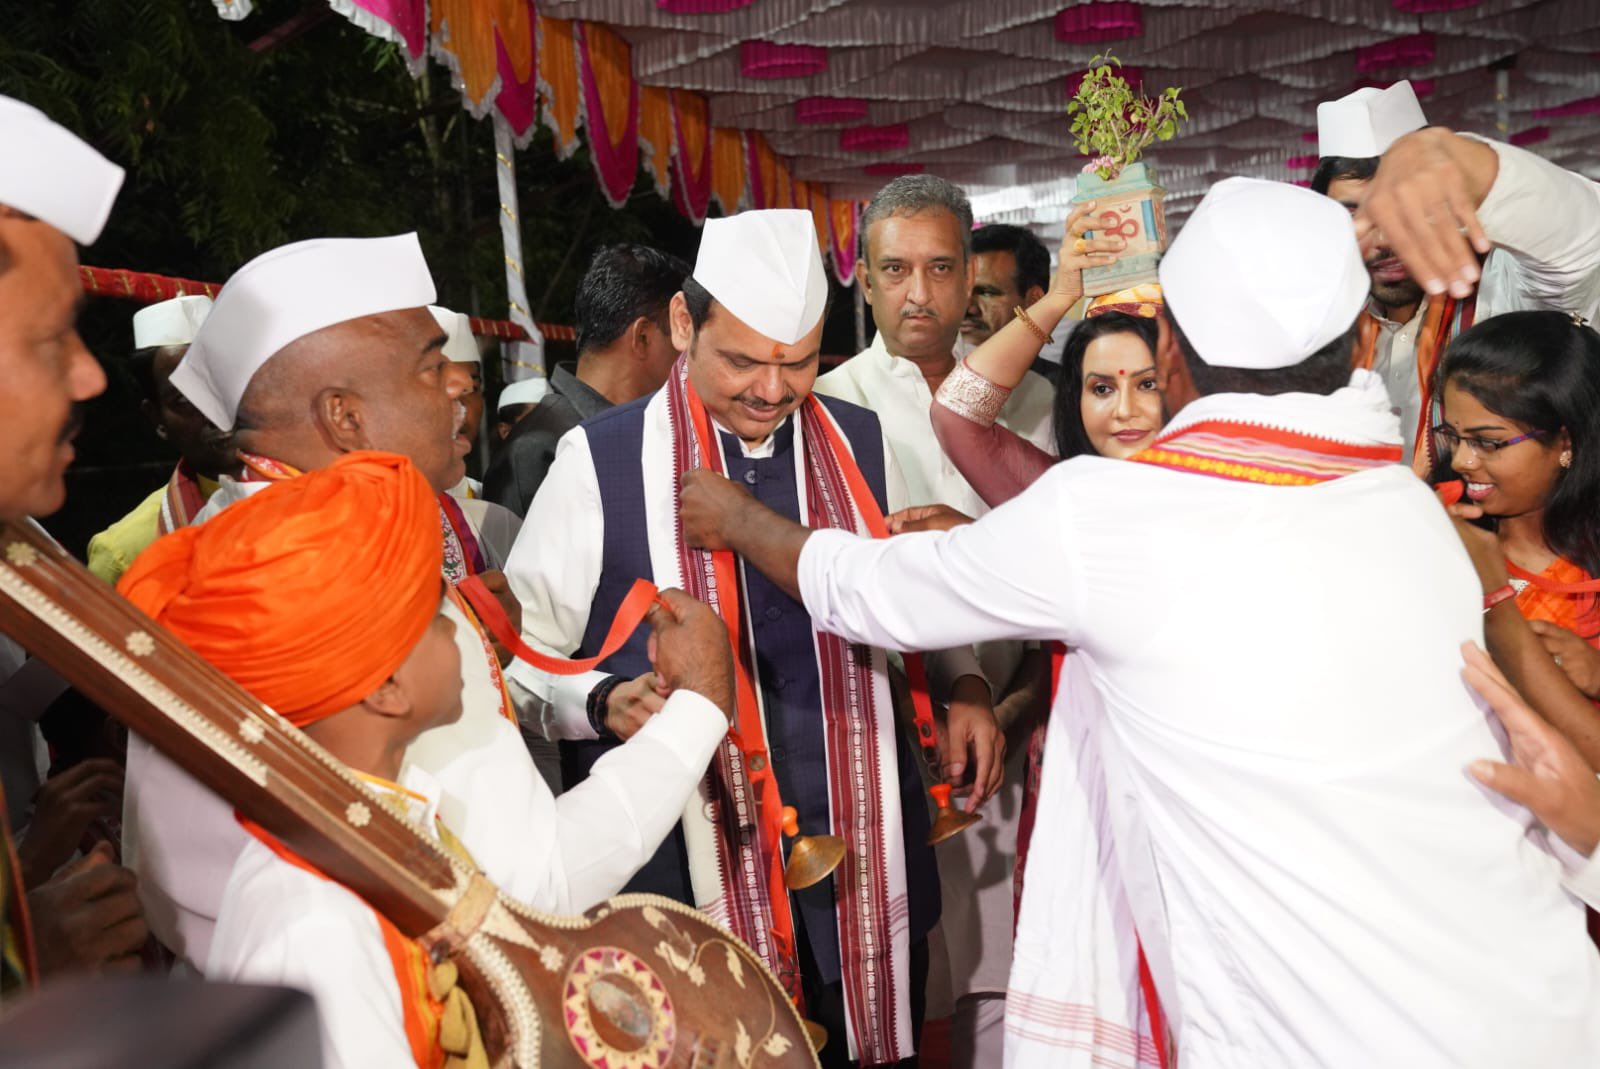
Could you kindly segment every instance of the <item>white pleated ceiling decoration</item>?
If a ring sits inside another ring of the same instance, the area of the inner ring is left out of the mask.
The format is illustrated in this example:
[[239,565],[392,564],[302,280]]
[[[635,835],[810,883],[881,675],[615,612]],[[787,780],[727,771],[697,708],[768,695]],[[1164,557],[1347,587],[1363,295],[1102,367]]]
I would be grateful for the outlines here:
[[[1074,3],[1057,0],[540,0],[541,13],[607,23],[631,42],[635,76],[644,83],[706,92],[715,125],[760,130],[800,179],[832,183],[835,196],[869,196],[889,175],[926,170],[966,184],[982,217],[1056,230],[1082,163],[1069,138],[1066,105],[1075,77],[1109,45],[1149,92],[1180,85],[1192,120],[1177,137],[1151,151],[1172,217],[1180,220],[1214,181],[1235,174],[1304,182],[1317,160],[1315,105],[1364,86],[1411,78],[1431,123],[1515,141],[1569,168],[1600,178],[1600,0],[1291,0],[1275,3],[1174,0]],[[1497,100],[1497,68],[1507,69],[1505,100]]]

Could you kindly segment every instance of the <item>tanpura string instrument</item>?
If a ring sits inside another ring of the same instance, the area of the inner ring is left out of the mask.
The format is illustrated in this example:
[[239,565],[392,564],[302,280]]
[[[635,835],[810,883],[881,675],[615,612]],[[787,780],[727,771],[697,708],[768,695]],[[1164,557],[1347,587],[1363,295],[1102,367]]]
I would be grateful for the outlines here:
[[763,1069],[818,1064],[798,1014],[761,960],[734,936],[680,903],[656,896],[623,895],[574,918],[544,915],[503,896],[482,874],[442,851],[427,833],[379,800],[346,767],[123,600],[30,524],[0,523],[0,629],[305,860],[352,891],[426,949],[436,964],[451,960],[474,1006],[495,1067],[582,1066],[611,1069]]

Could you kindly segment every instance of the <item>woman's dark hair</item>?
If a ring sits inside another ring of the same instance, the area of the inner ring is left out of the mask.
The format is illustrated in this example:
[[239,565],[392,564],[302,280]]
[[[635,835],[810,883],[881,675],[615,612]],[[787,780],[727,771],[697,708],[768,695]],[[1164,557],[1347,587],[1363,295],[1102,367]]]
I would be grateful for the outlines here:
[[1088,346],[1097,338],[1118,333],[1132,333],[1145,342],[1153,362],[1158,344],[1158,327],[1155,319],[1115,312],[1110,312],[1081,322],[1070,334],[1063,348],[1061,364],[1057,372],[1053,420],[1054,435],[1060,460],[1082,455],[1098,455],[1084,427],[1082,417],[1083,361]]
[[[1440,397],[1447,383],[1460,387],[1495,414],[1547,435],[1545,442],[1565,428],[1571,441],[1572,463],[1556,483],[1544,508],[1543,535],[1551,550],[1594,576],[1600,576],[1600,335],[1563,312],[1525,311],[1493,316],[1462,333],[1447,346],[1438,374]],[[1452,479],[1449,457],[1441,456],[1435,470],[1436,479]]]

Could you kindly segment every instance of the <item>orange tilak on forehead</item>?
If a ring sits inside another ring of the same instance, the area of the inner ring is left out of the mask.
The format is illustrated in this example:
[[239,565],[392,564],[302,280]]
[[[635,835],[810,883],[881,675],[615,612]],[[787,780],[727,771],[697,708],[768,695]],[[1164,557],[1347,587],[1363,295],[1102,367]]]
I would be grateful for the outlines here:
[[772,349],[771,358],[774,363],[780,363],[783,355],[782,346],[774,341]]

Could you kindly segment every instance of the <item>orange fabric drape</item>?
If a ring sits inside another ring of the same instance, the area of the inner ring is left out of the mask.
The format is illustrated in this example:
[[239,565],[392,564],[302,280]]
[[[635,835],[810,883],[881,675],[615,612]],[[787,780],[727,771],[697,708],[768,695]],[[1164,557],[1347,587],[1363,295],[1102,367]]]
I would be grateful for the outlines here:
[[[633,87],[630,47],[623,38],[602,24],[587,21],[583,26],[590,72],[604,115],[599,117],[608,140],[613,147],[620,147],[627,131]],[[594,135],[593,122],[590,122],[590,137]]]
[[677,124],[681,138],[677,141],[675,150],[691,179],[699,180],[705,177],[699,173],[700,164],[705,154],[707,141],[711,135],[708,98],[700,94],[672,89],[669,93],[670,106],[677,112]]
[[713,196],[720,202],[724,213],[730,215],[738,212],[746,197],[747,173],[744,133],[738,130],[714,128],[712,132],[711,188]]
[[802,206],[796,196],[795,185],[792,175],[788,167],[779,159],[776,170],[777,175],[776,198],[774,205],[781,208],[794,208]]
[[831,227],[828,208],[828,201],[821,186],[806,181],[797,185],[803,190],[804,198],[802,206],[809,208],[812,212],[820,246],[825,258],[831,256]]
[[752,172],[749,176],[752,204],[772,208],[788,207],[787,200],[781,201],[777,200],[779,185],[778,175],[779,161],[763,134],[751,130],[745,134],[750,158],[753,162]]
[[641,149],[647,157],[649,166],[658,194],[665,196],[670,192],[670,169],[673,142],[671,109],[668,91],[663,87],[642,86],[640,92],[640,109],[638,130]]
[[538,66],[540,88],[544,103],[542,110],[543,120],[554,136],[557,154],[561,159],[570,156],[578,146],[578,121],[580,102],[576,48],[572,22],[547,18],[541,15],[538,19]]
[[434,42],[455,57],[466,95],[474,107],[481,107],[498,74],[497,35],[519,78],[525,81],[531,71],[534,52],[531,6],[524,0],[431,0],[431,26]]

